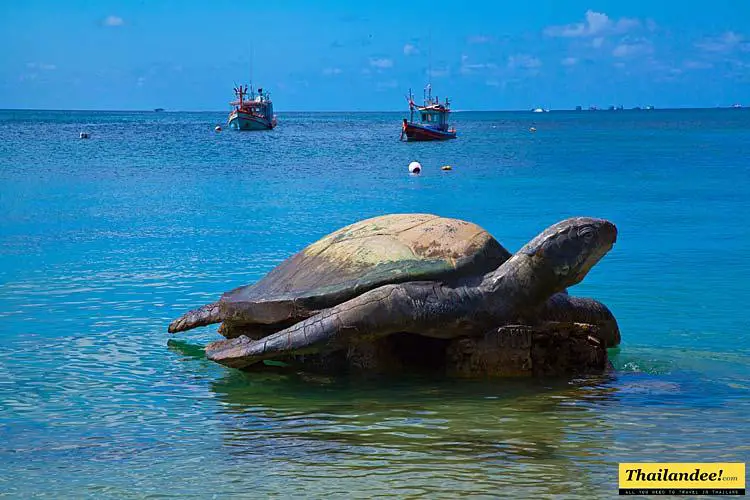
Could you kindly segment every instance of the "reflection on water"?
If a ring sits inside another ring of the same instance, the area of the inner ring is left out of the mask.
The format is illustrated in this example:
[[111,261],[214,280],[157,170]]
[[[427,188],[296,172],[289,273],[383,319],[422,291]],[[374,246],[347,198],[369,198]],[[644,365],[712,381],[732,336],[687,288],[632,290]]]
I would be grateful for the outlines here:
[[[0,462],[16,479],[3,478],[2,489],[20,496],[42,490],[75,496],[81,491],[118,496],[166,491],[179,495],[213,492],[221,494],[264,494],[417,495],[454,497],[458,494],[575,495],[584,488],[593,495],[609,496],[616,486],[616,464],[623,461],[746,460],[750,447],[738,432],[750,407],[747,389],[734,386],[732,379],[713,381],[674,360],[651,371],[618,370],[607,375],[568,380],[455,381],[449,379],[325,377],[303,374],[246,373],[222,368],[206,360],[198,346],[174,341],[168,349],[149,339],[146,332],[113,331],[110,339],[75,337],[54,340],[31,337],[0,351],[0,392],[2,396]],[[621,366],[622,352],[612,357]]]
[[406,494],[455,496],[470,493],[524,495],[575,494],[583,489],[602,496],[614,492],[617,462],[657,460],[746,460],[750,449],[737,432],[750,408],[747,389],[734,387],[727,381],[712,381],[673,361],[651,372],[621,369],[603,376],[566,380],[457,381],[444,379],[323,377],[303,374],[246,373],[222,368],[206,360],[199,347],[186,343],[172,343],[169,349],[147,339],[147,332],[116,331],[110,339],[77,337],[59,339],[29,338],[0,351],[0,392],[2,396],[0,462],[17,480],[3,479],[2,489],[20,495],[41,489],[74,495],[79,491],[114,495],[166,491],[183,494],[204,492],[274,494],[332,493],[342,495]]
[[[398,115],[292,115],[272,134],[214,134],[212,125],[224,115],[0,112],[0,233],[0,495],[113,498],[169,495],[182,498],[291,496],[343,498],[386,495],[458,498],[469,493],[518,497],[545,495],[605,497],[615,492],[618,461],[748,461],[747,416],[750,412],[750,330],[743,304],[750,303],[749,233],[738,230],[736,213],[747,213],[750,114],[688,113],[545,114],[530,135],[526,114],[460,113],[462,139],[437,146],[397,143]],[[221,292],[255,280],[293,252],[346,223],[387,212],[429,212],[470,220],[487,228],[509,249],[517,249],[550,223],[572,215],[592,215],[614,219],[621,233],[616,247],[573,292],[598,297],[610,306],[622,325],[624,344],[610,353],[616,370],[606,376],[569,380],[456,381],[434,378],[347,378],[236,372],[207,361],[199,345],[218,338],[214,327],[191,332],[168,344],[167,323],[185,310],[215,300]],[[421,177],[406,176],[404,167],[415,157],[426,167]],[[93,133],[88,142],[76,139],[83,122]],[[454,165],[449,176],[431,166]]]

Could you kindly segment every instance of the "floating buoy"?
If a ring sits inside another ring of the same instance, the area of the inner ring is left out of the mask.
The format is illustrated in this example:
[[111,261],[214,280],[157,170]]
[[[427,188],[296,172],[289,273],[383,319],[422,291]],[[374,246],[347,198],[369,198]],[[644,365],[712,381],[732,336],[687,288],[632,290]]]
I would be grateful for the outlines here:
[[215,127],[215,131],[218,132],[220,132],[222,129],[222,127],[218,125]]
[[420,163],[416,161],[414,161],[409,164],[408,168],[410,173],[417,174],[421,172],[422,167]]
[[89,138],[89,134],[86,132],[80,132],[79,137],[81,139],[87,139]]
[[449,171],[453,169],[452,168],[450,165],[446,165],[441,167],[441,170],[445,171]]
[[533,126],[529,129],[531,133],[536,132],[537,128],[536,130],[536,127],[533,127]]

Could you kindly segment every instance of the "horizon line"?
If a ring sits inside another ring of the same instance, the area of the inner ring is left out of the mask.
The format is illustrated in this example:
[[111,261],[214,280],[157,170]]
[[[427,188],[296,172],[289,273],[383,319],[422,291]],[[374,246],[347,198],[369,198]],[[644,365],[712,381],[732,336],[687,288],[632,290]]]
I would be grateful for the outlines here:
[[[148,109],[101,109],[85,108],[71,109],[49,108],[0,108],[0,111],[43,111],[66,112],[104,112],[127,113],[223,113],[228,111],[220,110],[202,110],[180,109],[152,108]],[[543,113],[534,113],[541,114],[552,112],[566,112],[571,111],[575,112],[594,111],[645,111],[668,110],[695,110],[718,109],[735,109],[736,104],[730,105],[659,107],[654,106],[651,110],[644,106],[616,109],[602,108],[592,109],[581,107],[581,109],[571,108],[549,108]],[[280,113],[399,113],[408,112],[408,110],[285,110]],[[474,113],[513,112],[519,112],[530,113],[536,108],[522,109],[461,109],[451,110],[451,113],[461,113],[470,112]],[[742,105],[739,109],[750,109]],[[162,111],[154,111],[160,109]]]

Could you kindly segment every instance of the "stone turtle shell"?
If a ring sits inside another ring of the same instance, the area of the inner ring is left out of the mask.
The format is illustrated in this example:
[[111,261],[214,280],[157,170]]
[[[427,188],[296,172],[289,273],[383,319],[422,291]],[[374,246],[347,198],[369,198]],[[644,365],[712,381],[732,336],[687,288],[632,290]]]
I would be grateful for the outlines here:
[[312,315],[316,311],[331,307],[382,285],[409,281],[438,280],[453,282],[479,277],[501,265],[511,255],[486,231],[474,223],[428,214],[394,214],[367,219],[342,228],[319,240],[283,262],[255,284],[241,287],[225,293],[219,302],[225,323],[270,325],[303,319]]

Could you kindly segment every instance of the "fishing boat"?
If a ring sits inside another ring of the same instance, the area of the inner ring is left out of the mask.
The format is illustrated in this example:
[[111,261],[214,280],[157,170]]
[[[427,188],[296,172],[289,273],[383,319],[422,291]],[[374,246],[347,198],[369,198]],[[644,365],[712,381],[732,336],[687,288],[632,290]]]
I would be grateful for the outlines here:
[[[410,119],[403,119],[400,139],[410,141],[428,141],[453,139],[457,136],[455,128],[450,128],[447,121],[450,110],[450,103],[447,97],[441,104],[438,97],[433,98],[431,94],[431,87],[429,83],[424,90],[424,103],[421,107],[415,103],[410,89],[408,99],[410,110]],[[414,121],[415,111],[420,121]]]
[[228,125],[230,129],[246,131],[251,130],[271,130],[276,126],[277,122],[276,115],[273,114],[273,104],[267,91],[264,95],[263,88],[258,88],[257,94],[251,86],[249,92],[246,84],[244,87],[241,85],[233,88],[237,100],[231,102],[230,104],[233,108],[228,117]]

